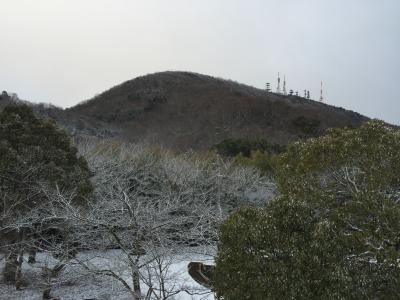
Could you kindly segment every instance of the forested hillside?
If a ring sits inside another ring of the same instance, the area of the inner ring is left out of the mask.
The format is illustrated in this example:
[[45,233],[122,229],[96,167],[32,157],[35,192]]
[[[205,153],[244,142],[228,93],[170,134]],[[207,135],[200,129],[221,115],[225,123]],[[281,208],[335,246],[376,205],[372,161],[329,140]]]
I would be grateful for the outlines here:
[[[94,136],[102,138],[112,137],[123,141],[158,145],[171,149],[183,151],[191,149],[204,151],[227,139],[234,138],[265,139],[273,143],[284,145],[299,140],[322,135],[329,128],[356,127],[369,119],[357,113],[312,100],[296,96],[284,96],[231,81],[195,73],[183,72],[162,72],[136,78],[125,82],[71,108],[63,109],[47,105],[33,105],[35,111],[41,116],[53,118],[73,136]],[[0,100],[0,107],[10,102],[10,96]]]

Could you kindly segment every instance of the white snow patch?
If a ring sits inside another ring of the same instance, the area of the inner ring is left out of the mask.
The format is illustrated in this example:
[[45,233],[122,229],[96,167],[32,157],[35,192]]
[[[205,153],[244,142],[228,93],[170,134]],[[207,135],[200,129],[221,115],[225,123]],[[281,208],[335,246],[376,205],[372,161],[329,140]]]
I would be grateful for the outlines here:
[[[51,294],[54,299],[70,300],[87,299],[110,300],[117,300],[133,299],[128,291],[124,288],[120,282],[108,276],[94,274],[85,270],[77,264],[70,264],[63,272],[54,284],[52,288]],[[204,249],[199,249],[189,248],[181,254],[174,256],[168,272],[171,278],[166,284],[168,288],[177,287],[184,287],[193,292],[197,292],[199,295],[190,295],[183,291],[168,299],[197,300],[209,300],[214,299],[214,295],[210,291],[196,283],[190,276],[187,271],[187,264],[191,261],[199,261],[209,264],[213,264],[213,260],[212,256],[204,254]],[[24,257],[23,270],[23,280],[25,284],[21,290],[17,291],[14,286],[0,283],[0,299],[4,300],[31,299],[42,299],[42,293],[44,285],[41,275],[42,268],[46,265],[51,266],[57,262],[54,259],[44,253],[37,254],[37,263],[31,265],[27,263],[27,257]],[[78,259],[88,259],[95,266],[102,268],[110,268],[122,275],[129,282],[131,281],[125,265],[121,264],[119,259],[120,255],[120,250],[110,250],[105,253],[94,251],[83,252],[78,254]],[[144,295],[147,293],[147,286],[141,282],[141,288]],[[4,268],[4,259],[0,261],[0,269]]]

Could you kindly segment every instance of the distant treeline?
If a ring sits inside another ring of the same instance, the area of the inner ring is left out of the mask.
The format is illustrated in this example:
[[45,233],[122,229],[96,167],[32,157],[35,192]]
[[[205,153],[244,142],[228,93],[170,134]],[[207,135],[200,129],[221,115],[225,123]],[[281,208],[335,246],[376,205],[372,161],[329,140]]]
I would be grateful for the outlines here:
[[269,142],[265,139],[249,139],[241,138],[239,139],[226,139],[211,148],[218,154],[224,157],[229,157],[234,158],[237,163],[252,166],[260,169],[263,174],[270,174],[274,172],[274,157],[286,151],[287,146]]

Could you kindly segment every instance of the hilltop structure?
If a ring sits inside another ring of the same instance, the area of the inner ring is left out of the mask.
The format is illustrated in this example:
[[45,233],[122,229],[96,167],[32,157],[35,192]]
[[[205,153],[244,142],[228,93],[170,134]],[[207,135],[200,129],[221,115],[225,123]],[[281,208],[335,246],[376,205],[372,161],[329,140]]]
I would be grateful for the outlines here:
[[323,83],[321,80],[320,98],[319,99],[320,102],[324,102],[323,89]]
[[[284,77],[282,90],[281,87],[281,81],[280,74],[278,71],[277,84],[276,91],[275,93],[279,95],[288,96],[286,95],[300,97],[311,100],[310,91],[306,89],[303,90],[304,93],[302,97],[298,91],[294,92],[293,88],[289,90],[289,94],[287,91],[286,78],[285,74]],[[321,102],[325,102],[324,96],[323,93],[323,82],[321,81],[320,97],[319,100]],[[270,93],[271,91],[270,84],[268,81],[266,84],[266,92]]]

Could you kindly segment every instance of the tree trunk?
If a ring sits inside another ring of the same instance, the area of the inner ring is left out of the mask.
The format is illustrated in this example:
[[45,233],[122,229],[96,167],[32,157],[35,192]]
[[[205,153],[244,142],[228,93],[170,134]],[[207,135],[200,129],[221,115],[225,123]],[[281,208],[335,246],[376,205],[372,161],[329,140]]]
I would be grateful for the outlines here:
[[146,295],[145,300],[150,300],[151,298],[151,296],[153,292],[153,288],[151,287],[150,286]]
[[22,283],[21,278],[22,280],[22,272],[23,254],[24,252],[22,248],[19,252],[19,255],[17,263],[17,267],[15,277],[15,284],[16,290],[19,290],[21,287]]
[[162,267],[162,262],[160,261],[158,261],[159,274],[160,278],[160,291],[162,295],[162,299],[166,299],[166,292],[165,287],[164,276]]
[[36,263],[36,250],[34,248],[30,248],[28,254],[29,252],[28,262],[29,264],[33,264]]
[[42,299],[44,300],[51,299],[51,285],[46,285],[46,286],[43,291],[42,295]]
[[136,259],[135,264],[135,266],[133,266],[132,271],[132,279],[133,283],[134,299],[136,300],[140,300],[141,298],[140,278],[139,271],[138,262]]
[[15,283],[18,265],[18,253],[16,249],[10,249],[8,254],[6,257],[5,262],[5,266],[3,272],[3,277],[5,282],[8,283]]

